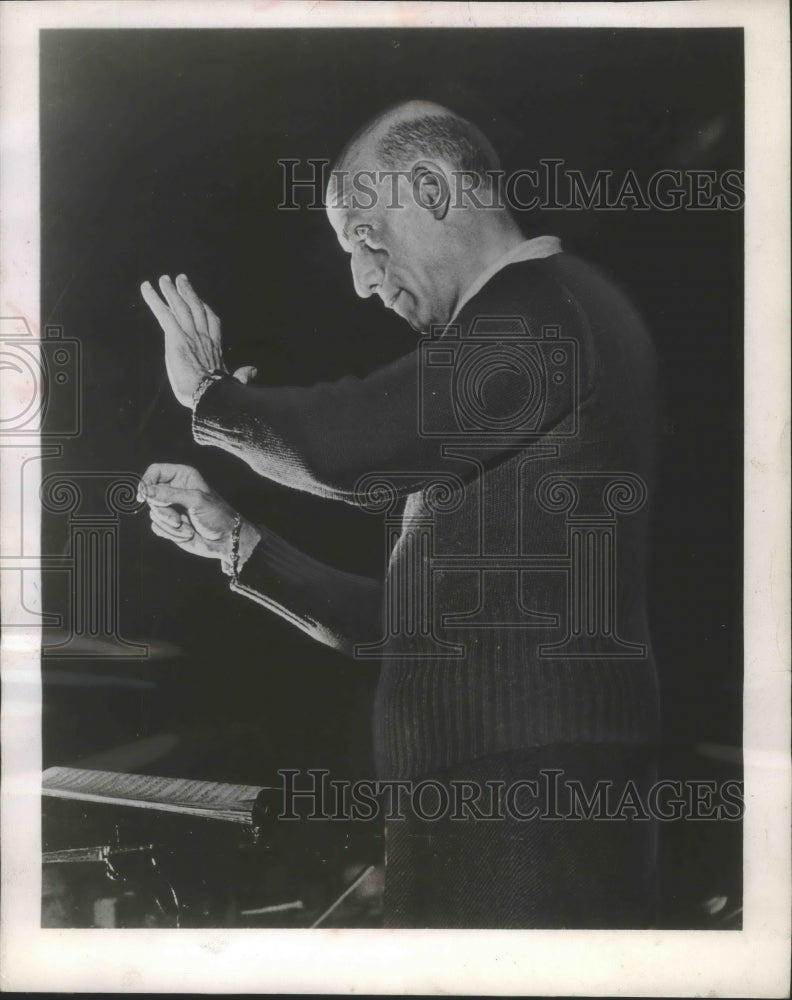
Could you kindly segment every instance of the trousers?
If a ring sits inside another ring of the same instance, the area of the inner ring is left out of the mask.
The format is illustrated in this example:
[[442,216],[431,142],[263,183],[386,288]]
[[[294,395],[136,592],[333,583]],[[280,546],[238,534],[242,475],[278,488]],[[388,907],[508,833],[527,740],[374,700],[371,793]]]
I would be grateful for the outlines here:
[[[609,745],[545,746],[494,755],[421,778],[422,794],[403,810],[404,818],[385,818],[385,927],[418,928],[645,928],[655,925],[657,902],[657,822],[645,809],[646,793],[657,774],[653,748]],[[460,805],[460,798],[471,798],[480,791],[475,807]]]

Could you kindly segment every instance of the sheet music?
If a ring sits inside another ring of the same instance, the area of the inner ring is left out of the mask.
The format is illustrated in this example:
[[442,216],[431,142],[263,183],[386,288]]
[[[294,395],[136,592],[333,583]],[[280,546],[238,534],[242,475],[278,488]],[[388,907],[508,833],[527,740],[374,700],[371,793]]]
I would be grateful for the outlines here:
[[262,787],[195,780],[81,769],[66,767],[52,767],[43,773],[42,792],[48,796],[155,809],[244,823],[252,823],[252,808]]

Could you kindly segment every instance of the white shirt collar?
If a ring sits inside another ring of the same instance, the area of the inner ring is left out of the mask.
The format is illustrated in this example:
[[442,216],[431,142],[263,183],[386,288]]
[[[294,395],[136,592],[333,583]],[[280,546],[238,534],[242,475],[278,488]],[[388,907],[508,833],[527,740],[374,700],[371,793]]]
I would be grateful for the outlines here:
[[561,242],[556,236],[542,236],[524,241],[506,253],[481,273],[460,299],[449,323],[453,322],[465,304],[499,271],[510,264],[527,260],[547,257],[562,251]]

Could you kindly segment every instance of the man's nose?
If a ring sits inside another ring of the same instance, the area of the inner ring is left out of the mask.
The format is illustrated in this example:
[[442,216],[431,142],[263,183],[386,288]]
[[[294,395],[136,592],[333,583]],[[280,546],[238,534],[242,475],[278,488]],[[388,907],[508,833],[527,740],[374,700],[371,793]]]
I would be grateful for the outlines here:
[[351,261],[353,280],[356,293],[363,298],[369,298],[381,284],[384,276],[384,270],[381,251],[376,251],[364,246],[356,246],[353,251]]

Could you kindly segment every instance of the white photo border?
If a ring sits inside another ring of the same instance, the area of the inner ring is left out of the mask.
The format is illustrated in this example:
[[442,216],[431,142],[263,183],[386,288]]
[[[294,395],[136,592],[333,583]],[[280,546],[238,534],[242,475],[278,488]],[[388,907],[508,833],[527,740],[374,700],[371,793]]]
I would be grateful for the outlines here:
[[[787,996],[790,943],[790,852],[789,409],[790,335],[789,128],[789,21],[784,0],[696,0],[686,3],[374,3],[231,0],[220,5],[200,0],[140,0],[124,3],[67,0],[63,2],[5,3],[0,11],[2,160],[0,164],[0,317],[24,317],[39,335],[39,263],[38,34],[41,29],[107,28],[426,27],[744,27],[746,79],[744,582],[745,664],[744,705],[745,816],[744,915],[742,931],[601,931],[157,930],[40,929],[40,836],[41,698],[39,636],[26,629],[5,629],[2,642],[2,873],[0,975],[3,990],[72,992],[423,993],[625,996]],[[21,527],[3,488],[2,548],[15,552]],[[18,610],[3,592],[2,620],[12,625]],[[37,483],[24,503],[38,511]]]

